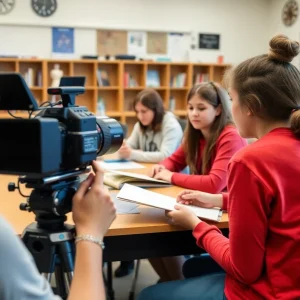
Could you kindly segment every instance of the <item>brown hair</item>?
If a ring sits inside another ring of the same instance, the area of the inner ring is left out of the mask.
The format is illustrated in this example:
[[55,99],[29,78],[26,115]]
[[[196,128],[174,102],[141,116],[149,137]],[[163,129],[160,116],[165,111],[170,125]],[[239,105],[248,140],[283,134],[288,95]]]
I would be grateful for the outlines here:
[[[165,112],[162,99],[159,93],[153,89],[144,89],[144,90],[137,94],[136,98],[134,100],[133,104],[133,108],[135,111],[136,104],[140,102],[141,104],[154,112],[154,117],[151,125],[151,129],[155,132],[157,132],[161,130],[162,123]],[[147,126],[144,126],[139,120],[140,126],[141,128],[143,133],[147,130]]]
[[299,42],[290,40],[284,35],[276,35],[269,43],[270,49],[268,54],[256,56],[243,62],[227,73],[225,77],[228,84],[237,91],[241,105],[249,109],[253,115],[268,121],[290,121],[291,128],[296,135],[300,137],[300,73],[298,69],[290,63],[294,57],[298,55],[299,51]]
[[[212,163],[212,158],[214,154],[217,140],[226,125],[233,124],[229,104],[229,98],[227,92],[220,86],[211,82],[209,83],[202,83],[194,85],[192,89],[188,92],[187,103],[194,95],[198,95],[200,98],[204,99],[215,108],[221,105],[221,113],[215,119],[210,128],[211,133],[207,141],[202,158],[202,165],[201,174],[206,174],[208,173]],[[199,174],[197,167],[199,144],[200,140],[205,138],[200,130],[194,128],[189,119],[184,134],[184,139],[183,148],[186,154],[186,158],[187,164],[190,168],[191,174]]]

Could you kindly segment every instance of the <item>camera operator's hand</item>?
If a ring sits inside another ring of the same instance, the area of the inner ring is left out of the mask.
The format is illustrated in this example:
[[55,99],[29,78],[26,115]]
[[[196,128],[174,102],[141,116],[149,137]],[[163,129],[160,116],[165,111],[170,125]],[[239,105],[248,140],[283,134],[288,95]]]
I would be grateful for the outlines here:
[[[107,189],[103,186],[103,173],[98,163],[94,161],[92,165],[95,174],[90,174],[88,178],[82,183],[73,198],[73,219],[75,223],[77,236],[91,235],[95,238],[103,241],[104,236],[116,215],[116,209]],[[105,291],[102,274],[102,247],[93,242],[84,240],[76,244],[76,257],[74,274],[68,300],[94,299],[105,300]]]
[[95,175],[91,173],[87,179],[82,183],[73,198],[73,218],[76,228],[77,235],[90,234],[102,239],[116,216],[116,209],[108,191],[103,184],[103,172],[99,164],[95,160],[92,165]]

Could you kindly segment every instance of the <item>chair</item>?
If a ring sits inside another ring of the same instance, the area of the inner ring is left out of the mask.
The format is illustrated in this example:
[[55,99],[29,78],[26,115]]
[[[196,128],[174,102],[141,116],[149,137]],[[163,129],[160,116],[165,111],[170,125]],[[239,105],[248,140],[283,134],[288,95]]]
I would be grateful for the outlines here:
[[179,118],[177,119],[182,129],[182,131],[184,131],[187,124],[187,121],[188,120]]

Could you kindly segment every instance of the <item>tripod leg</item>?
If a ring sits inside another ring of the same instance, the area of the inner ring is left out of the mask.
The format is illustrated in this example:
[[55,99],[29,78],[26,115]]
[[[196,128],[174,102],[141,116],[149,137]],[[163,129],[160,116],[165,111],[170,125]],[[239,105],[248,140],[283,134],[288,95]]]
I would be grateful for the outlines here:
[[67,298],[67,294],[65,285],[64,276],[61,264],[57,264],[55,268],[55,279],[56,283],[57,295],[60,295],[62,299],[66,299]]
[[115,299],[114,294],[113,286],[112,271],[112,262],[107,262],[107,288],[108,296],[110,300],[114,300]]
[[51,282],[52,274],[53,273],[42,273],[42,277],[43,275],[49,283]]
[[69,294],[70,288],[74,273],[74,248],[70,241],[66,241],[58,245],[59,249],[59,252],[61,260],[62,269],[64,273],[64,279],[66,291],[67,294]]

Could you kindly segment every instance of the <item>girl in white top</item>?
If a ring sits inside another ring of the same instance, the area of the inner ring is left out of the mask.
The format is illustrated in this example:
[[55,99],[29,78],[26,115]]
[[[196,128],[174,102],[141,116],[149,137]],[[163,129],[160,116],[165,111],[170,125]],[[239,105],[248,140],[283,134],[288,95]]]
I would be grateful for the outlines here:
[[118,151],[120,158],[133,160],[143,162],[156,163],[171,155],[177,148],[180,145],[183,133],[181,127],[176,118],[171,112],[165,112],[162,100],[158,92],[152,89],[145,89],[138,94],[135,99],[133,105],[138,120],[133,129],[132,133],[128,139]]

